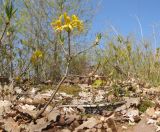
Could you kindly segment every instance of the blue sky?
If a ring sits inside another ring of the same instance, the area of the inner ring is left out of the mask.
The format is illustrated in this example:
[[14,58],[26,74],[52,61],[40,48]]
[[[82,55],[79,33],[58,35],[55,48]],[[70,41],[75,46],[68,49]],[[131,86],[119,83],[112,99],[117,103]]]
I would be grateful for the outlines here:
[[[126,35],[130,33],[135,34],[136,34],[137,37],[141,36],[138,22],[136,18],[137,15],[142,25],[143,33],[145,38],[153,37],[153,25],[155,28],[155,34],[158,40],[158,36],[160,39],[160,31],[159,33],[160,27],[160,0],[99,0],[101,3],[100,7],[97,10],[95,16],[93,20],[93,26],[91,31],[94,33],[98,32],[102,32],[109,29],[109,28],[112,24],[120,34]],[[95,2],[98,2],[98,0],[92,0]]]

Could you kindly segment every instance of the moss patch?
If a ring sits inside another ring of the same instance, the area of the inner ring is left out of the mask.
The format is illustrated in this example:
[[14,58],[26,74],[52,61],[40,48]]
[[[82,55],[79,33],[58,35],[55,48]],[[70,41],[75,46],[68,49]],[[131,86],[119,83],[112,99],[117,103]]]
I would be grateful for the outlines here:
[[49,91],[47,90],[52,90],[53,88],[53,86],[51,85],[40,85],[36,87],[42,92]]
[[148,99],[145,100],[141,102],[141,105],[140,103],[138,110],[139,108],[139,111],[144,113],[147,109],[147,108],[152,107],[154,106],[153,102],[152,102]]
[[103,83],[103,81],[101,80],[95,80],[92,85],[92,87],[97,88],[101,87]]
[[81,88],[79,86],[75,85],[62,85],[59,90],[59,92],[63,92],[67,94],[74,95],[72,96],[76,96],[80,93],[78,92],[81,92]]
[[[63,92],[67,94],[74,95],[72,96],[77,96],[80,91],[81,93],[81,88],[79,86],[75,85],[62,85],[59,90],[58,92]],[[46,85],[39,85],[38,88],[42,93],[48,91],[48,90],[52,90],[55,89],[56,86]]]

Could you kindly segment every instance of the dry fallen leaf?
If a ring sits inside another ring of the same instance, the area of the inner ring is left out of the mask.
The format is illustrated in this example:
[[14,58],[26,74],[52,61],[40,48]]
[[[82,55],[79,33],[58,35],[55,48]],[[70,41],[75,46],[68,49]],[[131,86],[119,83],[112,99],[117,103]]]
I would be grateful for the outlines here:
[[6,112],[10,111],[10,106],[13,104],[9,101],[6,100],[2,101],[1,99],[0,104],[0,116],[4,114],[4,112]]
[[137,116],[139,116],[139,110],[131,109],[132,108],[128,109],[125,115],[123,116],[128,117],[129,121],[134,122],[135,122],[135,119],[133,119]]
[[152,108],[148,108],[146,111],[146,114],[151,117],[154,115],[155,115],[155,110],[153,106]]
[[133,106],[138,106],[140,103],[140,98],[127,98],[129,97],[125,98],[125,101],[127,102],[126,105],[128,109],[129,107],[135,105]]
[[147,124],[156,124],[156,120],[150,119],[148,119]]
[[115,122],[112,118],[109,118],[107,121],[108,126],[112,131],[113,132],[118,132],[117,129]]
[[32,121],[29,125],[26,125],[26,130],[29,132],[41,132],[43,128],[44,130],[48,125],[52,124],[44,118],[40,118],[42,119],[37,119],[36,123],[38,124],[34,124]]
[[[37,111],[35,110],[33,110],[31,109],[35,107],[31,106],[31,107],[27,105],[23,105],[25,106],[20,107],[22,106],[17,107],[18,111],[20,112],[29,114],[31,117],[35,117],[37,113]],[[26,108],[26,106],[27,106],[27,107]]]
[[49,112],[46,116],[48,121],[54,121],[54,123],[57,119],[57,116],[61,115],[60,114],[60,112],[58,111],[53,111]]
[[5,121],[4,128],[5,130],[9,132],[20,132],[21,128],[17,125],[19,124],[12,119],[14,118],[9,118]]
[[92,117],[88,119],[89,120],[85,122],[79,126],[80,127],[75,128],[74,132],[78,132],[79,130],[83,130],[85,128],[93,128],[96,124],[100,123],[99,122],[96,118]]
[[131,128],[131,131],[129,128],[128,132],[155,132],[156,131],[156,127],[153,125],[149,125],[146,123],[147,121],[146,115],[145,117],[143,117],[141,121],[136,125],[135,126],[134,128]]

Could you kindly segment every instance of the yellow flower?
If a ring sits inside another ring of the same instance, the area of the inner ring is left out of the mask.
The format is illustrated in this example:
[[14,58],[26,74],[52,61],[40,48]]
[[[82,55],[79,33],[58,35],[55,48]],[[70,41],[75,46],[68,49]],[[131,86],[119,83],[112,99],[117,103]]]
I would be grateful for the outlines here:
[[43,54],[40,50],[36,50],[32,55],[31,58],[31,62],[34,64],[36,64],[41,58],[42,60]]
[[78,21],[78,17],[76,15],[72,15],[72,20],[77,21]]
[[56,20],[56,21],[51,23],[51,26],[57,31],[62,31],[63,29],[62,25],[60,20]]
[[21,78],[22,77],[18,76],[14,79],[18,82],[20,82]]
[[71,24],[65,24],[63,27],[64,30],[69,31],[73,30],[73,28]]
[[64,24],[70,24],[71,23],[71,19],[70,18],[67,14],[66,11],[63,16],[64,16]]
[[38,58],[42,58],[43,55],[41,51],[40,50],[36,50],[34,53],[34,55]]
[[79,19],[76,15],[72,15],[72,25],[75,29],[76,28],[80,31],[84,30],[83,29],[83,25],[84,26],[82,21],[80,20]]
[[57,19],[59,20],[54,21],[51,23],[52,27],[55,31],[60,31],[64,30],[68,32],[72,31],[75,27],[76,29],[77,27],[78,31],[82,31],[83,29],[83,22],[80,20],[79,19],[76,15],[72,15],[70,18],[66,12]]
[[63,16],[64,16],[64,22],[63,29],[69,32],[69,31],[73,30],[73,28],[71,24],[71,18],[67,15],[66,11]]
[[80,21],[76,15],[72,15],[72,23],[73,27],[77,27],[77,25]]
[[8,30],[6,34],[8,35],[6,36],[10,36],[10,34],[11,34]]
[[83,31],[83,26],[84,28],[83,22],[79,21],[78,23],[77,21],[77,28],[79,31]]

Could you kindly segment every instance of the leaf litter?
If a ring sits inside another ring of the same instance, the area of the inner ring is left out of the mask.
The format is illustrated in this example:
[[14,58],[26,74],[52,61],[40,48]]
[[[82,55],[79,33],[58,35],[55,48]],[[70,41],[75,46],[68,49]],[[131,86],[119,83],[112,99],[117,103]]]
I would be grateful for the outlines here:
[[[17,86],[13,90],[13,86],[4,86],[9,90],[10,96],[6,97],[0,101],[0,131],[23,132],[47,132],[52,131],[61,132],[77,132],[81,131],[96,132],[96,131],[101,132],[119,132],[124,131],[128,132],[130,131],[137,132],[144,127],[149,129],[144,132],[155,131],[160,132],[160,99],[159,101],[160,90],[157,90],[158,88],[140,84],[140,80],[132,78],[124,81],[118,81],[111,85],[100,86],[100,88],[95,88],[91,85],[83,84],[79,83],[78,85],[81,89],[78,94],[78,96],[68,94],[64,92],[59,92],[51,103],[47,108],[43,114],[34,122],[34,118],[41,109],[42,109],[49,99],[53,90],[48,90],[42,91],[37,88],[32,86],[26,91]],[[68,84],[63,84],[66,88]],[[110,101],[109,97],[113,97]]]

